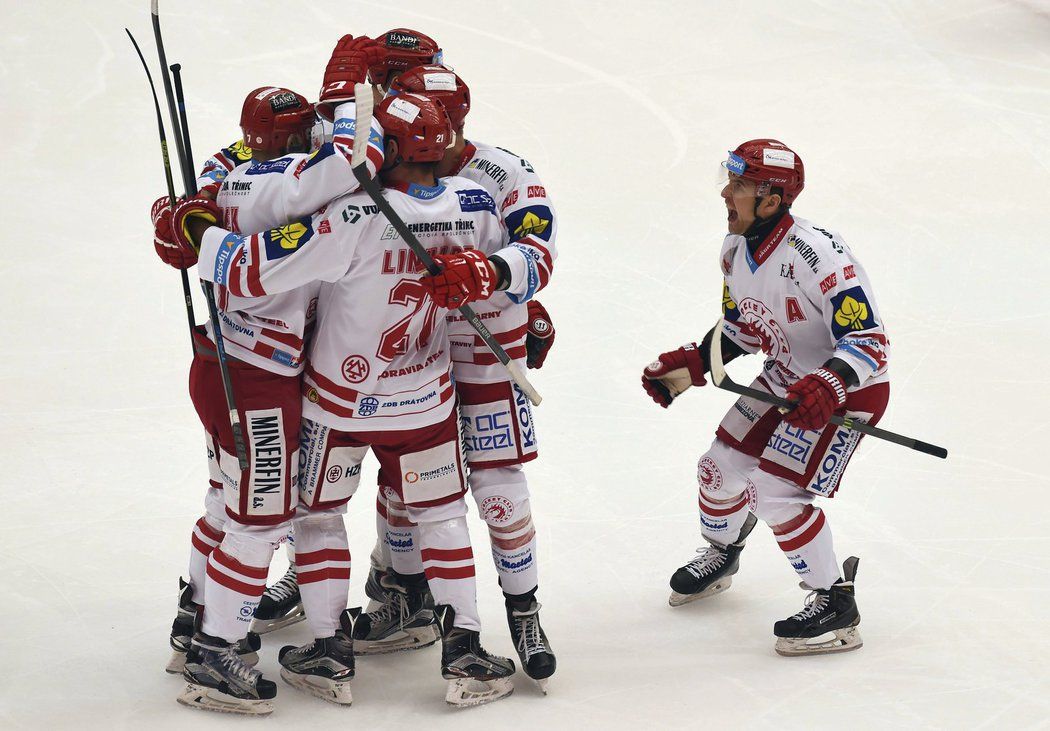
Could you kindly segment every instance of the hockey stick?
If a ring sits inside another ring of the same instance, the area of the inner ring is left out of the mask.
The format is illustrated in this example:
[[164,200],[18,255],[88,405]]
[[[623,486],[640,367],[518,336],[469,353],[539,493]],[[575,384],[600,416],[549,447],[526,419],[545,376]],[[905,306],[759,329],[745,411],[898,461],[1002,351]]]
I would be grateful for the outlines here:
[[[713,332],[709,352],[709,363],[712,382],[716,387],[725,390],[779,407],[782,414],[795,407],[792,402],[769,393],[735,383],[728,375],[724,367],[721,344],[723,318],[719,318]],[[831,423],[880,439],[898,444],[943,459],[947,459],[947,449],[919,440],[887,431],[852,418],[833,414],[830,419]]]
[[[176,197],[165,132],[157,94],[148,65],[135,39],[129,30],[125,28],[127,34],[132,43],[145,71],[152,93],[156,113],[166,181],[170,203],[174,208]],[[195,317],[188,275],[186,270],[180,270],[184,301],[187,317],[189,333],[191,338],[191,349],[195,352],[193,336],[195,325]]]
[[[385,199],[378,183],[369,176],[365,163],[367,145],[370,134],[373,104],[372,87],[366,84],[356,84],[355,89],[355,103],[356,109],[354,146],[352,156],[352,170],[360,184],[432,276],[441,271],[431,256]],[[470,306],[465,304],[457,309],[480,336],[493,354],[507,369],[513,381],[534,405],[540,405],[542,398],[529,381],[522,370],[510,357]]]
[[[182,110],[181,119],[176,113],[176,103],[168,70],[160,26],[158,0],[151,0],[152,23],[161,67],[164,89],[174,134],[186,196],[192,196],[198,194],[192,161],[188,155],[189,130],[185,126],[185,103],[183,98],[180,72],[181,68],[178,64],[173,66],[179,99],[179,106]],[[212,282],[202,281],[203,288],[208,308],[225,397],[239,466],[242,471],[248,469],[248,463],[241,425],[229,370]]]

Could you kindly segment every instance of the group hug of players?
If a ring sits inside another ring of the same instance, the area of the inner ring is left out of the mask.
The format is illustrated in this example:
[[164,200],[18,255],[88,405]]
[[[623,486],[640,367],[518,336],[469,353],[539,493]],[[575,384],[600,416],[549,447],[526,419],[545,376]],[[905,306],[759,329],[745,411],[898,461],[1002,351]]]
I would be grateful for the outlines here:
[[[471,93],[431,38],[402,28],[374,38],[344,36],[332,53],[316,106],[288,88],[259,87],[243,101],[241,139],[205,163],[198,196],[152,206],[156,250],[169,265],[196,270],[216,288],[221,322],[197,328],[189,392],[207,434],[210,477],[205,513],[193,528],[188,582],[182,582],[168,670],[188,679],[178,702],[211,710],[251,714],[271,713],[277,686],[255,669],[259,635],[306,618],[315,640],[280,650],[281,677],[294,687],[334,703],[350,704],[356,655],[420,648],[439,641],[448,703],[464,707],[508,696],[516,664],[482,649],[465,493],[470,490],[487,527],[513,642],[525,673],[544,689],[557,664],[539,619],[536,537],[523,465],[538,454],[529,401],[456,308],[470,302],[511,357],[531,367],[541,367],[555,331],[536,296],[552,276],[557,220],[544,186],[526,159],[463,137]],[[837,565],[828,520],[813,500],[834,495],[860,434],[828,423],[835,413],[876,424],[888,404],[888,347],[866,273],[840,237],[792,215],[791,205],[805,184],[800,156],[776,140],[759,139],[738,145],[724,164],[728,230],[721,252],[723,321],[701,340],[662,354],[642,372],[644,390],[664,408],[689,387],[705,385],[711,347],[720,347],[725,360],[761,351],[767,358],[752,387],[794,402],[785,410],[744,396],[730,409],[698,466],[700,522],[706,545],[671,577],[673,607],[728,589],[747,536],[761,518],[810,593],[803,610],[774,625],[778,652],[794,656],[860,648],[854,587],[857,559]],[[376,543],[366,584],[368,611],[347,608],[350,556],[343,516],[360,480],[361,462],[370,450],[379,462]],[[351,173],[356,136],[367,135],[366,168],[383,187],[385,199],[438,262],[438,275],[427,271]],[[238,464],[212,327],[220,324],[247,452],[247,470]],[[267,590],[268,563],[282,541],[292,547],[289,572]],[[353,89],[370,82],[376,105],[367,130],[358,118]]]

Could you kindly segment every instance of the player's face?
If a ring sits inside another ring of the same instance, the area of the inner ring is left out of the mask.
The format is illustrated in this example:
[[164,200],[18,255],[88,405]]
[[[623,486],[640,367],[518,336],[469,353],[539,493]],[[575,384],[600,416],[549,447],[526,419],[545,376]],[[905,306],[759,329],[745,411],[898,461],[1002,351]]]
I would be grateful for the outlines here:
[[732,234],[743,234],[755,220],[756,184],[737,175],[731,173],[728,180],[721,193],[727,209],[728,232]]

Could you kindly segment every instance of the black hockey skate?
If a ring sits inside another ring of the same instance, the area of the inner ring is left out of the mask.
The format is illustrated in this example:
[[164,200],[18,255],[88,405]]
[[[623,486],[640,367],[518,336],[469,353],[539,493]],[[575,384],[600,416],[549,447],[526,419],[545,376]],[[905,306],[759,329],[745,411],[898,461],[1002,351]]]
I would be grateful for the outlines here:
[[[192,602],[190,585],[180,577],[180,587],[177,616],[173,623],[169,641],[172,651],[172,655],[165,669],[170,674],[181,674],[184,669],[187,653],[190,647],[194,631],[194,625],[198,606]],[[253,666],[258,662],[258,651],[261,645],[260,639],[257,634],[250,632],[237,646],[237,652],[246,664]]]
[[440,605],[434,609],[439,618],[442,640],[442,676],[449,681],[446,697],[447,704],[459,707],[475,706],[491,702],[510,695],[514,691],[510,677],[515,673],[515,665],[511,660],[490,654],[481,647],[479,632],[454,626],[455,616],[454,610],[449,605]]
[[245,663],[236,653],[236,646],[221,639],[197,632],[187,655],[183,674],[188,684],[177,699],[180,704],[211,711],[249,715],[269,715],[273,710],[273,700],[276,695],[276,684],[262,677],[261,672]]
[[306,619],[297,581],[297,568],[295,564],[291,564],[286,572],[274,585],[267,587],[254,614],[252,632],[263,634],[295,624]]
[[370,655],[417,649],[434,644],[440,638],[435,618],[433,599],[423,574],[409,576],[372,569],[366,584],[366,593],[375,603],[370,605],[371,611],[361,615],[354,628],[354,648],[357,655]]
[[749,513],[736,541],[724,547],[713,543],[697,549],[697,555],[673,574],[670,581],[672,591],[669,601],[670,606],[675,607],[703,598],[710,597],[726,590],[732,585],[732,576],[739,570],[739,555],[744,548],[747,537],[757,522],[756,516]]
[[292,686],[318,698],[341,705],[352,705],[352,696],[350,683],[355,673],[354,647],[352,637],[355,622],[361,611],[359,607],[345,611],[340,618],[341,629],[329,638],[317,639],[313,642],[300,647],[286,646],[280,650],[279,661],[282,666],[281,677]]
[[534,593],[530,592],[525,600],[520,602],[508,598],[506,603],[508,622],[517,653],[525,673],[536,682],[540,690],[546,695],[548,691],[549,678],[553,675],[556,669],[556,660],[540,622],[539,613],[541,606],[534,598]]
[[777,638],[775,651],[782,656],[797,656],[835,653],[859,649],[864,644],[857,630],[860,618],[855,599],[854,583],[859,561],[858,557],[850,557],[843,564],[843,577],[830,588],[813,590],[807,598],[806,608],[787,619],[774,623],[774,633]]

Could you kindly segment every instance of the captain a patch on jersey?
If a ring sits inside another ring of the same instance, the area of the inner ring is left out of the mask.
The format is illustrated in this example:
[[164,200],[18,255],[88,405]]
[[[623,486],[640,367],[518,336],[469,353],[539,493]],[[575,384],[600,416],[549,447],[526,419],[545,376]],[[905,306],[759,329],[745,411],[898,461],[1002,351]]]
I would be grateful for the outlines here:
[[861,287],[857,286],[842,291],[834,295],[831,300],[834,311],[832,325],[832,332],[836,338],[840,338],[852,332],[866,330],[877,326],[874,318],[872,308],[865,293]]

